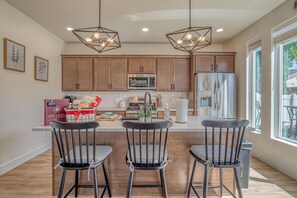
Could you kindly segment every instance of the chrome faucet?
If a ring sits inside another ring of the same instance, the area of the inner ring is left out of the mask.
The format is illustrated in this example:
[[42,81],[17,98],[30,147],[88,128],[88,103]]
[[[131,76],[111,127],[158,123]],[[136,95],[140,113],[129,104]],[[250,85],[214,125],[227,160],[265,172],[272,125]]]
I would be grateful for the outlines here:
[[149,96],[149,102],[148,100],[150,108],[152,106],[152,102],[151,95],[149,92],[146,92],[144,96],[144,112],[146,115],[148,105],[147,104],[147,96]]

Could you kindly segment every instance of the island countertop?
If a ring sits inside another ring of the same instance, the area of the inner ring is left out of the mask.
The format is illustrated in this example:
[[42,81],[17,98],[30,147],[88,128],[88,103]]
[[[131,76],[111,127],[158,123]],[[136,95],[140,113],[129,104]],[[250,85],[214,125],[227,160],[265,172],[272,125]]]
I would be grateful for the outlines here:
[[[207,117],[193,116],[188,116],[188,122],[186,123],[180,123],[176,122],[176,118],[175,117],[171,117],[171,119],[173,123],[172,127],[170,128],[170,132],[204,132],[204,128],[201,124],[203,120],[207,119]],[[124,127],[122,125],[122,121],[99,121],[99,126],[96,130],[96,131],[101,132],[121,132],[125,131]],[[32,128],[32,131],[50,131],[53,129],[49,126],[37,126]]]

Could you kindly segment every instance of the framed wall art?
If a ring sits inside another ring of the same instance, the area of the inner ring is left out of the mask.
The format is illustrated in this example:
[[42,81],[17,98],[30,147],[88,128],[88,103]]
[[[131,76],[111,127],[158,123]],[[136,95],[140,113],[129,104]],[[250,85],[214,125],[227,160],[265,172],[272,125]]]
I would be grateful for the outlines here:
[[46,81],[47,83],[48,79],[49,63],[49,61],[40,57],[36,56],[35,57],[35,61],[34,61],[35,63],[34,72],[35,70],[34,74],[34,78],[35,80]]
[[25,46],[16,42],[13,41],[6,38],[4,38],[4,58],[3,56],[4,62],[4,68],[21,72],[25,72]]

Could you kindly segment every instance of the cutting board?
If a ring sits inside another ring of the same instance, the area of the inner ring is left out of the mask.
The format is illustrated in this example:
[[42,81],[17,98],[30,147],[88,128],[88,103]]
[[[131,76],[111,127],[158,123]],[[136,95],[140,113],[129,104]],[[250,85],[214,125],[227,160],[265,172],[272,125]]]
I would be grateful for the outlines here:
[[107,118],[103,118],[100,116],[96,116],[96,120],[99,121],[114,121],[118,120],[121,116],[119,115],[115,115],[117,116],[113,116],[113,117],[109,119]]

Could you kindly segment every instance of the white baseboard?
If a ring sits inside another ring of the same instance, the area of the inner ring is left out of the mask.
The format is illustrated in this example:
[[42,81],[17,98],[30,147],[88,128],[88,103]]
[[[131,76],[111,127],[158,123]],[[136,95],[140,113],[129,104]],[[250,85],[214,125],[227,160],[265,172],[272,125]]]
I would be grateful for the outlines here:
[[29,160],[46,151],[51,148],[51,144],[50,142],[48,143],[43,145],[38,148],[27,153],[19,157],[4,164],[0,166],[0,176],[5,173],[13,169]]

